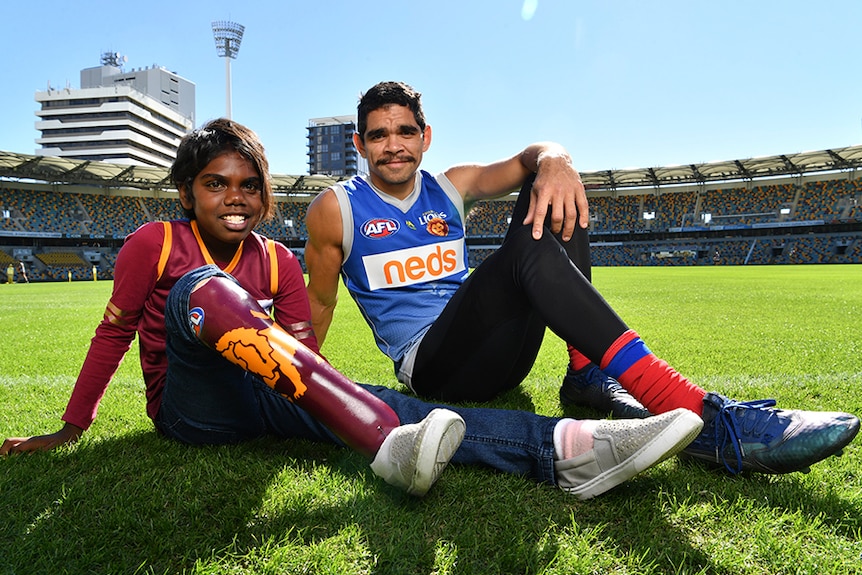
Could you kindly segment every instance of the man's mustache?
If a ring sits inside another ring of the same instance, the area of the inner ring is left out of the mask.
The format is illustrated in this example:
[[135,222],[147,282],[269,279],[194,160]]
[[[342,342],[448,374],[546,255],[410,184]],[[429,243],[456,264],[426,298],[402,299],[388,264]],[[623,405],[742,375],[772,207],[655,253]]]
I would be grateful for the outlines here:
[[400,156],[393,156],[379,159],[375,164],[379,166],[394,162],[414,162],[416,161],[414,157],[410,155],[404,155]]

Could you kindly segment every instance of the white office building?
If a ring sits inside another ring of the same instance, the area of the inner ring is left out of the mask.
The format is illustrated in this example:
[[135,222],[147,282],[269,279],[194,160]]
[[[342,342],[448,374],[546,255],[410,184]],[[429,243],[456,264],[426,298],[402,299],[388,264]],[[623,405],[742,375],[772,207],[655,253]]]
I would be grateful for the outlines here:
[[195,126],[195,87],[193,83],[159,66],[122,71],[123,58],[117,53],[102,54],[102,66],[82,70],[80,74],[80,89],[66,88],[36,92],[35,100],[41,104],[35,128],[42,134],[35,142],[42,147],[34,153],[41,156],[54,156],[135,165],[170,166],[182,137]]

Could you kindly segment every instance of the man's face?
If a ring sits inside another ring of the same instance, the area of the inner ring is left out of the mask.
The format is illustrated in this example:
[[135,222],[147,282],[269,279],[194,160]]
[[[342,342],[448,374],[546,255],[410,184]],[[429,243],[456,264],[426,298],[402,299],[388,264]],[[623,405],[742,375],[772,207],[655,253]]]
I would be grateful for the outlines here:
[[391,104],[369,113],[364,141],[355,133],[354,142],[358,151],[368,162],[371,181],[378,189],[395,197],[402,198],[409,194],[413,187],[414,176],[420,165],[423,154],[430,146],[431,136],[431,126],[426,126],[424,131],[420,129],[410,109],[405,106]]

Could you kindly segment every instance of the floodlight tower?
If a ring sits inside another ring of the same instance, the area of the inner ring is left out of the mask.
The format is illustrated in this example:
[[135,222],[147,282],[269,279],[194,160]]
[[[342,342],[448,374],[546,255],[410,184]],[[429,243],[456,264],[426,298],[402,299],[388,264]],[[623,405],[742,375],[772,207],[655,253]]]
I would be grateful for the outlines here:
[[213,21],[212,26],[217,52],[219,56],[225,58],[226,68],[226,118],[231,119],[231,86],[230,61],[237,57],[244,31],[244,26],[230,21]]

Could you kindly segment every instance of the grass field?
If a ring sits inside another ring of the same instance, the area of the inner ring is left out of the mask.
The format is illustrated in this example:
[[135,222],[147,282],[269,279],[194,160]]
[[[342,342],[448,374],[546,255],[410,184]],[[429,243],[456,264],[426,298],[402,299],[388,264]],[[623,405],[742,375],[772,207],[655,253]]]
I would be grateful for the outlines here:
[[[158,437],[146,416],[137,355],[133,348],[104,398],[97,421],[78,444],[55,452],[0,458],[0,574],[121,573],[279,574],[284,573],[488,574],[659,573],[862,573],[862,457],[858,438],[841,456],[814,466],[810,474],[730,476],[672,459],[593,501],[579,502],[554,488],[476,468],[450,467],[425,499],[410,498],[376,478],[360,455],[326,446],[266,439],[243,445],[192,449]],[[734,268],[597,268],[593,281],[631,327],[641,334],[651,349],[700,385],[742,399],[777,397],[780,406],[862,412],[862,266],[777,266]],[[110,281],[54,284],[0,285],[0,437],[55,432],[92,334],[110,294]],[[374,346],[368,331],[346,293],[323,351],[334,365],[356,380],[397,386],[390,365]],[[549,333],[535,369],[521,388],[495,401],[493,406],[531,410],[546,415],[589,415],[561,408],[556,395],[565,365],[564,344]]]

